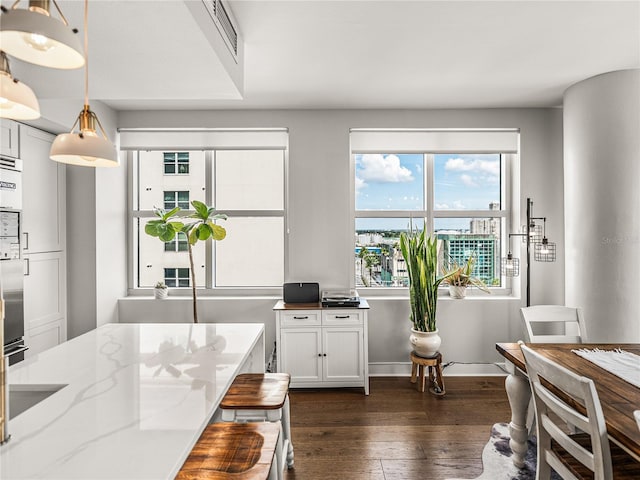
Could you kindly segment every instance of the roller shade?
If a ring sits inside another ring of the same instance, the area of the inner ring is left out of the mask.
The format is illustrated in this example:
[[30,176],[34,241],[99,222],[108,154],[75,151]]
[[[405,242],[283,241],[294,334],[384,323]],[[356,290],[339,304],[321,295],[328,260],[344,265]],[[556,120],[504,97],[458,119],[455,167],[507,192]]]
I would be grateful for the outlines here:
[[259,149],[286,149],[288,145],[288,129],[235,130],[223,129],[192,129],[188,130],[176,129],[119,129],[120,150],[155,150],[178,149],[190,150],[199,149],[240,149],[244,148]]
[[519,141],[519,129],[482,129],[464,130],[442,129],[411,129],[397,130],[367,129],[352,129],[350,133],[351,153],[406,153],[417,152],[440,153],[517,153]]

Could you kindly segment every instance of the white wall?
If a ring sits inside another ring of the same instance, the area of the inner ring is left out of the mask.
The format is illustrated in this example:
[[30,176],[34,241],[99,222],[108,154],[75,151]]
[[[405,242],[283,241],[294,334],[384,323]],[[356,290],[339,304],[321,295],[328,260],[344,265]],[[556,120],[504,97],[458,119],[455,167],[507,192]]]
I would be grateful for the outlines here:
[[564,112],[565,216],[567,247],[566,278],[567,304],[583,306],[588,336],[591,341],[628,342],[640,342],[640,298],[638,294],[640,281],[640,69],[607,73],[583,81],[569,88],[564,95]]
[[[517,195],[520,205],[520,219],[525,217],[526,197],[534,198],[536,214],[547,216],[547,235],[558,244],[559,257],[556,263],[535,263],[532,268],[532,304],[564,303],[562,120],[562,109],[495,109],[487,110],[315,110],[148,112],[119,112],[118,127],[285,127],[289,129],[290,154],[289,203],[289,281],[318,281],[322,289],[348,287],[352,248],[352,228],[349,209],[349,129],[358,127],[491,128],[521,128],[521,164],[515,173],[522,179]],[[458,301],[441,298],[438,320],[441,331],[445,361],[472,362],[499,362],[494,343],[521,339],[518,309],[524,302],[518,298],[498,298],[488,296]],[[409,311],[407,299],[369,299],[371,307],[369,336],[370,356],[373,372],[405,371],[408,360]],[[277,298],[201,298],[203,321],[241,321],[264,322],[267,326],[267,346],[274,341],[274,315],[271,309]],[[151,300],[151,292],[148,299],[131,298],[119,302],[119,321],[190,321],[189,299],[171,299],[167,302]],[[461,366],[449,368],[447,373],[487,371],[483,366]],[[122,215],[126,215],[124,198],[121,198]],[[514,250],[522,244],[514,238]]]

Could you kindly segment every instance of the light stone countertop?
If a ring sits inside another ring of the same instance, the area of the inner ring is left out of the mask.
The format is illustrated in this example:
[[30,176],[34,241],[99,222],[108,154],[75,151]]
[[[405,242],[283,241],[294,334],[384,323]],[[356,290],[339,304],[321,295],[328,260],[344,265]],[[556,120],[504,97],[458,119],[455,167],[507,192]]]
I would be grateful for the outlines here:
[[23,479],[126,479],[173,479],[212,416],[236,374],[242,371],[264,371],[264,326],[260,324],[107,324],[11,367],[8,374],[9,384],[29,388],[33,385],[66,385],[54,394],[9,421],[10,441],[0,447],[0,478],[4,480]]

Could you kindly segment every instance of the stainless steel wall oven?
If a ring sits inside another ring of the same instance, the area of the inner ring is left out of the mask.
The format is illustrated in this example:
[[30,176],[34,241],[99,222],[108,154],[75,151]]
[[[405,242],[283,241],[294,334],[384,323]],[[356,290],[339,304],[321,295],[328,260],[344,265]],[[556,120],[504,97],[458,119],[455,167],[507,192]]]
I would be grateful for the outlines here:
[[27,348],[24,343],[24,284],[25,266],[23,258],[21,241],[22,231],[21,221],[22,193],[21,172],[19,168],[19,161],[10,161],[4,159],[0,160],[0,293],[5,302],[4,339],[4,347],[5,355],[9,357],[9,365],[14,364],[24,358],[24,352]]

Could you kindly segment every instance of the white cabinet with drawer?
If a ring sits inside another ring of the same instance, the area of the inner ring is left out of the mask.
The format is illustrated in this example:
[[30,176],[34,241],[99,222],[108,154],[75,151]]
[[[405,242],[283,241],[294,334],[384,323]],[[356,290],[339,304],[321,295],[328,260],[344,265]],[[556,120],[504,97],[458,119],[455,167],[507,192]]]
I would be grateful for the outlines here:
[[365,395],[369,394],[367,317],[368,305],[363,299],[359,308],[342,308],[338,309],[307,306],[303,309],[295,309],[279,300],[274,309],[276,314],[277,370],[291,374],[291,388],[346,387],[364,387]]

